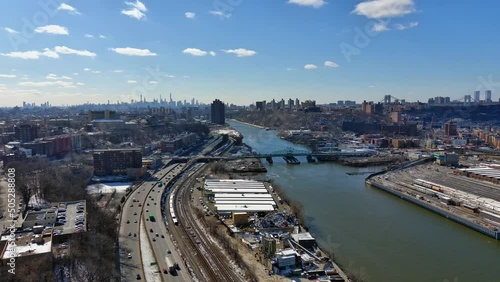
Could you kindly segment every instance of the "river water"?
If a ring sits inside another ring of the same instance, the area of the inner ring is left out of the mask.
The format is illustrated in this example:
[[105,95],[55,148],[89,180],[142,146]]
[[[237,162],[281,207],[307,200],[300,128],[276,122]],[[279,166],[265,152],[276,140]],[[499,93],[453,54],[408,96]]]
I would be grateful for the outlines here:
[[[265,164],[268,171],[268,177],[279,183],[290,197],[301,202],[304,206],[310,231],[323,249],[334,252],[337,260],[345,269],[358,275],[363,281],[416,282],[428,281],[453,282],[500,281],[500,242],[444,218],[380,190],[365,185],[364,178],[368,175],[358,175],[348,176],[346,172],[374,171],[374,168],[353,168],[331,163],[309,164],[302,157],[300,165],[288,165],[280,158],[274,158],[274,165]],[[301,149],[305,148],[276,137],[277,132],[264,130],[230,120],[229,124],[244,135],[244,142],[260,153],[268,153],[287,148]]]

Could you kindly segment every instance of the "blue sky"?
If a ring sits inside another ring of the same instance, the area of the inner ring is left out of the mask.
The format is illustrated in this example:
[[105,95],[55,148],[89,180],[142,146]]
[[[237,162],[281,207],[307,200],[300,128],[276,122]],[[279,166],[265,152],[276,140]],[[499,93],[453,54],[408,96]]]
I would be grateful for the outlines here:
[[24,0],[21,5],[16,1],[5,1],[0,12],[0,84],[1,106],[21,105],[23,101],[40,103],[48,101],[55,105],[97,102],[138,100],[141,94],[149,100],[172,93],[175,100],[196,98],[207,103],[217,98],[229,103],[248,104],[261,100],[288,98],[311,99],[324,103],[340,100],[381,100],[386,93],[402,99],[426,101],[432,96],[448,96],[455,99],[478,90],[492,89],[495,101],[500,87],[500,50],[500,23],[497,12],[500,8],[500,2],[493,0],[472,1],[392,0],[353,1],[349,0],[262,0],[166,1]]

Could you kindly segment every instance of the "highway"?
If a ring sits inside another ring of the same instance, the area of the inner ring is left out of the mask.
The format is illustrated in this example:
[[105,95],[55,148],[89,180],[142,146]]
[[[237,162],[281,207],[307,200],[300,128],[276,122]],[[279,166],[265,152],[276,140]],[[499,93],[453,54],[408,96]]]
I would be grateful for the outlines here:
[[[141,214],[145,211],[144,205],[147,205],[146,200],[151,190],[155,188],[159,179],[171,177],[180,170],[175,170],[180,164],[175,164],[161,170],[154,176],[145,181],[130,194],[123,206],[121,217],[119,232],[119,243],[120,269],[122,281],[137,281],[137,275],[140,275],[140,279],[144,280],[144,271],[142,264],[140,252],[139,234]],[[130,252],[131,258],[127,257]]]
[[[160,189],[156,187],[150,192],[147,198],[144,212],[143,213],[143,219],[145,221],[148,237],[157,261],[158,266],[161,272],[160,275],[163,281],[192,281],[191,276],[182,262],[183,261],[172,241],[162,218],[161,201],[162,195],[165,188],[169,187],[167,183],[165,186]],[[165,257],[169,255],[171,263],[178,263],[180,267],[175,276],[168,273],[168,268]],[[181,164],[172,170],[172,171],[164,180],[164,182],[171,180],[171,176],[176,175],[182,171],[185,164]],[[152,212],[156,221],[152,222],[149,220],[149,212]],[[163,272],[167,269],[167,273]]]

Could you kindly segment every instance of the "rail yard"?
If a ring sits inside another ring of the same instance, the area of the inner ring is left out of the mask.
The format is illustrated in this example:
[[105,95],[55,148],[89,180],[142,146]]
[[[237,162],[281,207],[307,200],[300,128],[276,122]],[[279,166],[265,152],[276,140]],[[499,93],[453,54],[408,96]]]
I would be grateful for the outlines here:
[[182,176],[177,184],[173,188],[169,198],[169,216],[167,216],[167,221],[170,226],[169,229],[175,241],[177,247],[186,259],[184,261],[184,265],[191,270],[192,275],[198,280],[203,281],[247,281],[240,276],[220,247],[208,236],[204,227],[200,225],[196,218],[192,208],[191,189],[195,180],[197,175],[204,171],[206,165],[202,163],[195,165]]
[[[433,163],[414,166],[408,168],[395,170],[369,177],[366,182],[373,186],[384,190],[444,216],[496,239],[500,239],[500,185],[487,181],[461,175],[463,170],[439,165]],[[481,164],[477,167],[485,167],[485,164]]]

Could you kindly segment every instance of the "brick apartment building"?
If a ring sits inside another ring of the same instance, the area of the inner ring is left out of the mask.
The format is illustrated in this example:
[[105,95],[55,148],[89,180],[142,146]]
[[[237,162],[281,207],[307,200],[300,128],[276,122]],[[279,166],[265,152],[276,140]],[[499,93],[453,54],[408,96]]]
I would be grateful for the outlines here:
[[132,149],[113,149],[95,150],[93,154],[94,170],[94,174],[99,176],[108,175],[123,175],[127,174],[127,169],[138,169],[142,168],[142,153],[141,149],[134,148]]

